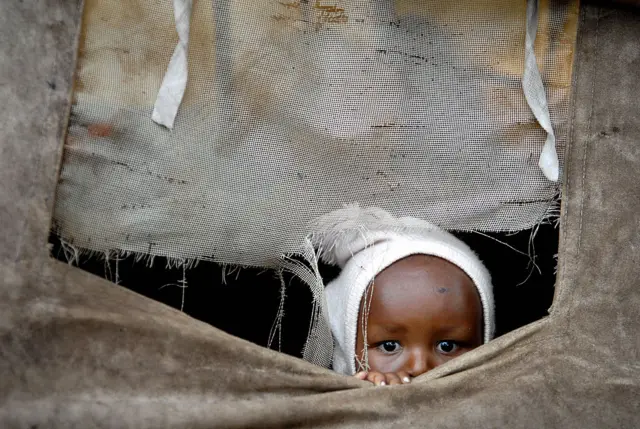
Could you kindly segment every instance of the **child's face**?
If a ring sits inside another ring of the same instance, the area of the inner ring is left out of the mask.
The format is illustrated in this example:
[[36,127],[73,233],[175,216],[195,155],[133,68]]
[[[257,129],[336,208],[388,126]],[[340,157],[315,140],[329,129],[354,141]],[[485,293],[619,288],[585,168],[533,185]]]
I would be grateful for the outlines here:
[[[367,324],[368,362],[370,371],[389,373],[407,372],[413,378],[482,344],[483,340],[482,302],[472,281],[459,267],[443,259],[425,255],[414,255],[396,262],[377,275],[374,281]],[[363,307],[366,301],[363,297],[360,309],[356,348],[356,354],[361,361],[364,355]]]

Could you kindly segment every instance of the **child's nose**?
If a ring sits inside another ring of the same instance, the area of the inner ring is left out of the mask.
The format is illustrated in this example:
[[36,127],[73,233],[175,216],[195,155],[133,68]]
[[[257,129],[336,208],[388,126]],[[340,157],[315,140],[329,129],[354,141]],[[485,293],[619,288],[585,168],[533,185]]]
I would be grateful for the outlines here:
[[412,377],[416,377],[432,369],[429,364],[428,353],[426,349],[419,348],[421,349],[414,349],[412,352],[407,371]]

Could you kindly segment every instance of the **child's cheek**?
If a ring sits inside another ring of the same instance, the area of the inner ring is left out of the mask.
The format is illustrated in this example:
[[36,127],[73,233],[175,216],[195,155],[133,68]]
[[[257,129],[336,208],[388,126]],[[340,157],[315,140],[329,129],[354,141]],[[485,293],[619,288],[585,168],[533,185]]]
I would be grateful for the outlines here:
[[384,373],[395,372],[403,370],[403,354],[401,353],[393,355],[384,354],[376,350],[370,350],[368,354],[369,366],[371,371],[376,371]]

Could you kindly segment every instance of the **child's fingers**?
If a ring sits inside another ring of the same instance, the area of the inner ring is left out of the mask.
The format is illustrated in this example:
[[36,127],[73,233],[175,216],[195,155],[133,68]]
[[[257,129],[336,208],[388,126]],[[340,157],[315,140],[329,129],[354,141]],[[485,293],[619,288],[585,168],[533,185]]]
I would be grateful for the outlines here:
[[401,371],[397,373],[383,373],[375,371],[368,372],[366,371],[362,371],[355,374],[354,377],[364,381],[368,381],[377,386],[395,385],[406,384],[411,383],[411,378],[409,374],[405,371]]
[[400,372],[396,373],[400,378],[403,384],[407,384],[411,383],[411,376],[405,371],[398,371]]
[[361,371],[357,373],[353,376],[359,379],[364,381],[367,377],[367,372],[365,371]]
[[388,385],[398,385],[403,384],[401,378],[395,373],[386,373],[385,375],[386,381]]
[[366,379],[374,384],[374,385],[379,386],[383,386],[387,385],[385,375],[379,372],[369,372],[367,375]]

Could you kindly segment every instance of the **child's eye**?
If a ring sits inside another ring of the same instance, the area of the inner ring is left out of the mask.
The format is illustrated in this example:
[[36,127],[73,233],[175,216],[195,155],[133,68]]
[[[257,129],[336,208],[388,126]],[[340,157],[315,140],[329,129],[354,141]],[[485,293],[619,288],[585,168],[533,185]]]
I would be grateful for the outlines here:
[[402,348],[402,347],[398,341],[390,340],[388,341],[384,341],[377,344],[376,348],[382,352],[384,353],[391,354],[399,352]]
[[459,345],[454,341],[446,340],[444,341],[440,341],[437,345],[436,347],[439,352],[446,354],[450,354],[456,352],[459,347]]

